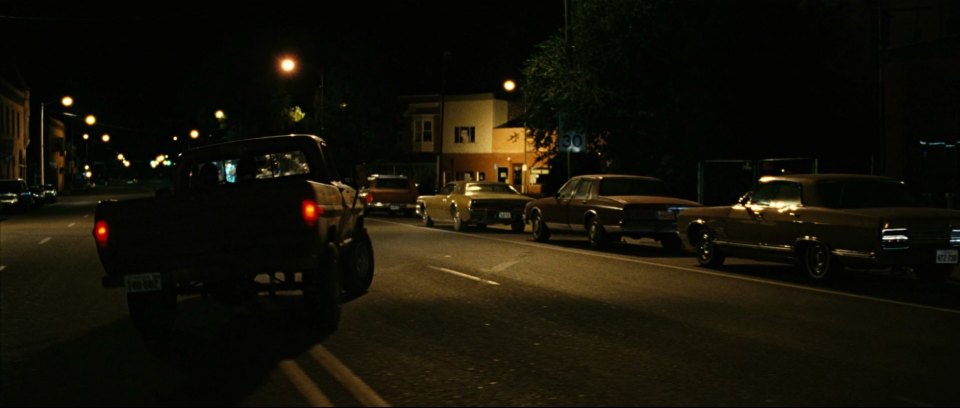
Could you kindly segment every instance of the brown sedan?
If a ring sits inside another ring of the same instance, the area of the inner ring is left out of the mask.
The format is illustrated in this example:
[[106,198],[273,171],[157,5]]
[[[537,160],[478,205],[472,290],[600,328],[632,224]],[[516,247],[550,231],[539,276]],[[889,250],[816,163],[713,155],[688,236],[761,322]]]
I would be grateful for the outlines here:
[[846,267],[865,269],[910,268],[922,280],[940,282],[949,276],[957,265],[960,246],[960,210],[929,207],[901,181],[889,177],[847,174],[809,174],[764,177],[734,205],[688,209],[679,215],[678,226],[684,233],[686,246],[696,252],[698,262],[705,266],[720,266],[727,255],[795,263],[812,281],[822,281],[834,276]]
[[576,176],[567,181],[555,195],[537,199],[527,204],[524,213],[525,220],[531,225],[534,241],[546,242],[553,233],[568,233],[586,235],[592,248],[600,248],[610,242],[620,241],[622,237],[656,239],[666,250],[677,251],[681,250],[681,241],[677,232],[676,219],[678,213],[686,208],[701,206],[697,202],[675,197],[668,193],[668,189],[662,180],[652,177],[630,175],[599,174]]

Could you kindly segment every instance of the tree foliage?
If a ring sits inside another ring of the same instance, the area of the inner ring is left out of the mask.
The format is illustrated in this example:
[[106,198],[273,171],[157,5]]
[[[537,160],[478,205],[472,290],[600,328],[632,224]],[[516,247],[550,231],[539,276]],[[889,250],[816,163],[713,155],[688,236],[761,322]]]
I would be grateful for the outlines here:
[[[565,126],[581,130],[589,136],[588,153],[575,155],[573,170],[577,174],[595,171],[647,174],[693,185],[697,160],[725,158],[752,159],[790,155],[830,155],[839,151],[829,144],[838,137],[869,134],[869,120],[870,81],[864,81],[863,55],[855,53],[849,34],[856,31],[845,3],[822,1],[765,1],[571,0],[570,24],[565,36],[563,31],[540,44],[523,69],[528,125],[533,127],[537,146],[552,148],[562,112]],[[552,152],[546,155],[555,168],[564,168],[566,160]]]

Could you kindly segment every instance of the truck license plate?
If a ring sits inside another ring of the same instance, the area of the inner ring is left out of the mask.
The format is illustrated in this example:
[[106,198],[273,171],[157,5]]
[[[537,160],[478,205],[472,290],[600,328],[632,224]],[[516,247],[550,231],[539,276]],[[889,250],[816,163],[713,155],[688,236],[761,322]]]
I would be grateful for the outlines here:
[[936,257],[936,264],[956,264],[960,260],[960,256],[958,256],[958,250],[954,249],[949,250],[937,250]]
[[140,274],[126,275],[124,278],[125,284],[127,291],[131,293],[159,291],[162,289],[162,278],[160,273],[148,273],[146,274]]
[[510,212],[499,212],[499,215],[498,215],[500,219],[511,219],[512,217],[512,213]]

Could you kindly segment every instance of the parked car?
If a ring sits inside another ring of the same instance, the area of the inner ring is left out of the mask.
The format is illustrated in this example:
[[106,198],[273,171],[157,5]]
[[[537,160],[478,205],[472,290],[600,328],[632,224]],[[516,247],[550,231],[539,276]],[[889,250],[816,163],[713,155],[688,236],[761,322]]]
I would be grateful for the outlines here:
[[823,281],[834,277],[846,267],[866,269],[910,268],[920,280],[939,282],[950,276],[957,264],[960,245],[960,210],[933,208],[910,190],[904,182],[890,177],[846,174],[807,174],[763,177],[734,205],[689,209],[679,214],[679,228],[684,234],[686,248],[695,251],[699,264],[712,267],[722,265],[727,256],[773,260],[794,263],[813,281]]
[[31,193],[32,205],[33,208],[37,208],[43,206],[46,202],[44,194],[44,188],[40,185],[33,185],[29,187]]
[[361,196],[364,200],[366,212],[384,212],[390,215],[401,214],[408,216],[413,215],[416,209],[416,200],[419,194],[417,187],[414,181],[403,175],[374,174],[367,178],[367,184],[361,191]]
[[676,197],[670,193],[665,182],[657,178],[645,176],[616,174],[594,174],[572,177],[554,195],[540,198],[528,203],[524,211],[525,220],[530,224],[534,241],[546,242],[553,233],[562,233],[586,235],[592,248],[601,248],[610,242],[619,241],[624,237],[656,239],[666,250],[678,252],[683,248],[676,224],[677,214],[687,208],[701,206],[698,202]]
[[4,179],[0,181],[0,210],[7,212],[20,212],[28,210],[34,206],[34,201],[33,194],[24,179]]
[[455,231],[462,231],[472,224],[482,228],[491,224],[501,224],[510,225],[513,232],[520,232],[524,230],[523,211],[525,204],[534,198],[519,193],[513,186],[503,182],[483,181],[455,181],[447,183],[437,195],[425,195],[417,197],[417,213],[422,219],[425,226],[433,226],[435,222],[451,222]]
[[58,198],[58,193],[56,188],[51,184],[44,184],[41,186],[43,194],[43,199],[47,202],[56,202]]

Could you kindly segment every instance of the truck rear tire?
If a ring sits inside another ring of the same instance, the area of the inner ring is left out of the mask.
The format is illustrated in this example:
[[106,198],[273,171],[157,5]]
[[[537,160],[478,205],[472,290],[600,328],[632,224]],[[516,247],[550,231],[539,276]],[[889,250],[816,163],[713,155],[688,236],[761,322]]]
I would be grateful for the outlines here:
[[350,246],[343,252],[343,282],[345,297],[342,301],[345,302],[355,299],[365,294],[371,285],[374,275],[374,256],[372,244],[369,236],[367,230],[364,228],[357,231]]
[[132,323],[138,331],[151,351],[158,352],[168,346],[173,337],[173,327],[175,322],[177,301],[176,292],[170,289],[166,289],[156,292],[149,292],[127,293],[127,299],[128,307]]
[[304,272],[302,291],[307,320],[323,333],[332,333],[337,329],[340,321],[342,305],[341,270],[339,250],[335,244],[329,243],[320,266],[316,270]]

